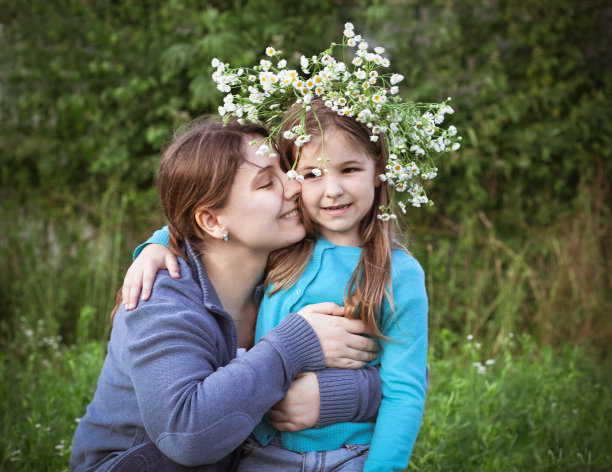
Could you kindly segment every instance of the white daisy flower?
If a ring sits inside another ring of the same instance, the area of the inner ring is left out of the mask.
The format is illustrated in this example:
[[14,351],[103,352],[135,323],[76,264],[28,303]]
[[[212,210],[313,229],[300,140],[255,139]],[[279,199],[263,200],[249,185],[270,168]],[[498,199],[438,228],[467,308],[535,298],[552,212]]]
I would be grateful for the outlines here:
[[403,80],[405,78],[400,74],[393,74],[391,77],[390,81],[391,85],[395,85]]

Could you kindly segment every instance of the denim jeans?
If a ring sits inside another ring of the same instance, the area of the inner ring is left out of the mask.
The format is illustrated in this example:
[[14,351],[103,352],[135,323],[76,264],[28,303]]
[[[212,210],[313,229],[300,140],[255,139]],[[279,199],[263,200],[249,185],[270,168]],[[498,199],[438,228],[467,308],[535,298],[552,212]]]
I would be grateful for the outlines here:
[[211,464],[194,467],[189,467],[178,464],[166,457],[151,441],[143,444],[136,446],[127,451],[111,469],[110,472],[226,472],[234,469],[236,460],[229,457],[216,464]]
[[315,452],[295,452],[284,449],[279,435],[276,435],[268,445],[263,447],[254,438],[249,438],[244,455],[236,472],[351,472],[362,472],[368,455],[369,445],[346,445],[339,449]]

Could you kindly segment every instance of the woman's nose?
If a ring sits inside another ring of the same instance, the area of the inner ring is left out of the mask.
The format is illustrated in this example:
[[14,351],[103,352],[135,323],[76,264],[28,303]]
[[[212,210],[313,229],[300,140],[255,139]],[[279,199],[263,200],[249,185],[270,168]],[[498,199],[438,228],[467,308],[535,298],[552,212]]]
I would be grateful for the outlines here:
[[301,192],[301,184],[295,179],[289,179],[285,176],[283,180],[283,193],[285,199],[290,200],[297,198]]

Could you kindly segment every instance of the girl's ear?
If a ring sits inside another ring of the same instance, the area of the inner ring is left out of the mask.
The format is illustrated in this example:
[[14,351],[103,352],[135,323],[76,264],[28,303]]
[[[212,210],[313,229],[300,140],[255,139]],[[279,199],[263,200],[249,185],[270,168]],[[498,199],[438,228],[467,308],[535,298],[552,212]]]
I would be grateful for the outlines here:
[[203,231],[214,238],[223,240],[223,236],[226,231],[217,214],[213,211],[206,209],[197,210],[194,216],[197,224]]
[[385,173],[385,164],[376,165],[376,170],[374,178],[374,186],[375,188],[379,187],[382,183],[382,182],[379,176]]

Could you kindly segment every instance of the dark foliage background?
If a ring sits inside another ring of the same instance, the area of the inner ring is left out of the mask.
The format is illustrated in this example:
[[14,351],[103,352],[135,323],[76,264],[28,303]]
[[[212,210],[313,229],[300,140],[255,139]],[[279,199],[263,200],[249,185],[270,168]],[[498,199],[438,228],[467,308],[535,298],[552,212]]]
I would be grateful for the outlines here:
[[454,121],[464,138],[461,151],[439,161],[440,173],[429,192],[435,207],[411,211],[402,224],[428,274],[433,346],[444,336],[478,335],[495,345],[511,331],[530,331],[541,344],[579,344],[591,346],[599,357],[606,356],[612,328],[606,316],[612,310],[610,264],[611,70],[612,9],[605,0],[451,1],[436,0],[271,2],[262,0],[202,1],[187,0],[110,2],[98,0],[0,1],[0,190],[2,218],[0,225],[0,342],[13,346],[20,326],[44,322],[45,330],[69,343],[107,337],[108,314],[135,245],[163,223],[152,184],[160,151],[174,129],[202,113],[214,111],[222,98],[211,79],[213,56],[237,65],[258,61],[267,45],[310,56],[341,37],[343,23],[350,19],[371,44],[385,45],[395,71],[406,76],[402,93],[408,98],[433,101],[453,96]]

